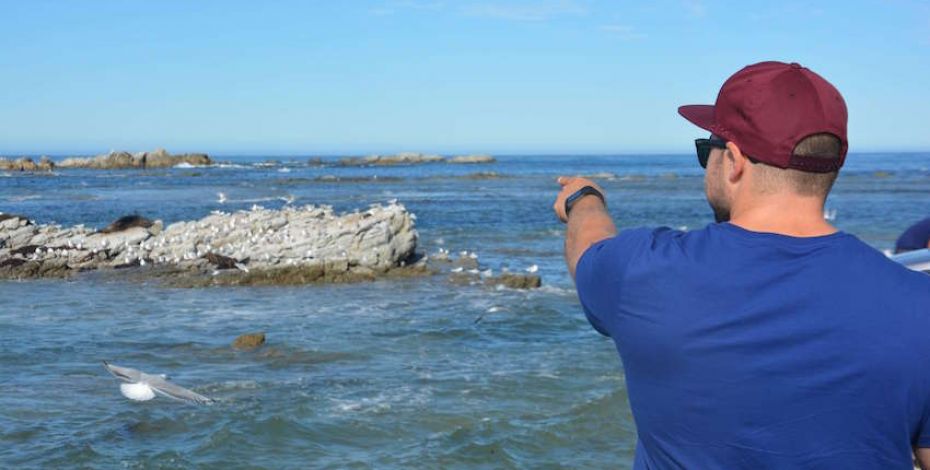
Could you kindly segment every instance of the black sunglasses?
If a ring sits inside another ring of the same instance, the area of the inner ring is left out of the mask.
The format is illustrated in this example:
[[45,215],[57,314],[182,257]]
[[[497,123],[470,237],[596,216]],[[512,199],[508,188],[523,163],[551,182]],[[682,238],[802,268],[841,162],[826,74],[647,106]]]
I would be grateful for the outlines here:
[[695,144],[699,163],[701,167],[706,169],[711,150],[715,148],[722,149],[726,149],[726,141],[712,137],[710,138],[701,138],[695,139]]

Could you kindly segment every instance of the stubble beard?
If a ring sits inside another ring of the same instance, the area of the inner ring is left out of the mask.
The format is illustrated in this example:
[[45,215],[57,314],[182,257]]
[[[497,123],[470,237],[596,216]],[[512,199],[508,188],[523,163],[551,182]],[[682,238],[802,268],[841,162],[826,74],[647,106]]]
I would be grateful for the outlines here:
[[730,219],[730,208],[723,195],[723,190],[716,183],[719,179],[713,179],[711,180],[705,180],[705,184],[708,185],[706,189],[706,197],[709,204],[713,211],[715,220],[718,223],[728,222]]
[[718,202],[716,204],[713,200],[707,199],[713,211],[715,220],[718,223],[728,222],[730,219],[730,212],[729,208],[724,206]]

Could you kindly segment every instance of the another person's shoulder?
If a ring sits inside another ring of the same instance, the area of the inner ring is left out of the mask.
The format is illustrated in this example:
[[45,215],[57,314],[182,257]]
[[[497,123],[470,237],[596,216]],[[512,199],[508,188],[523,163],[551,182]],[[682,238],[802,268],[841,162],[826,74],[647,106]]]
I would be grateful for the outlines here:
[[896,242],[895,251],[900,253],[905,251],[916,250],[930,247],[930,220],[930,216],[907,228],[899,237]]

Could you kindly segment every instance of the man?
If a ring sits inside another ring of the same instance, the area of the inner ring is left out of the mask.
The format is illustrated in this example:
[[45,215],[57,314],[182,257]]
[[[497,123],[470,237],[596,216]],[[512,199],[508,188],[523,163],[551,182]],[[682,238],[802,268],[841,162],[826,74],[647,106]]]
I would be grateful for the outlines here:
[[901,253],[928,248],[930,248],[930,216],[914,224],[904,231],[899,237],[896,242],[895,253]]
[[718,222],[688,233],[664,228],[616,231],[604,203],[603,189],[586,179],[559,177],[562,187],[553,209],[566,226],[565,258],[585,313],[596,330],[612,338],[623,362],[629,398],[639,436],[634,469],[911,468],[913,451],[927,469],[930,457],[930,413],[930,276],[905,269],[854,237],[831,226],[823,217],[823,204],[847,153],[846,105],[838,91],[819,75],[797,64],[766,62],[746,67],[725,81],[714,106],[682,106],[678,112],[712,136],[696,141],[699,163],[705,167],[705,193]]

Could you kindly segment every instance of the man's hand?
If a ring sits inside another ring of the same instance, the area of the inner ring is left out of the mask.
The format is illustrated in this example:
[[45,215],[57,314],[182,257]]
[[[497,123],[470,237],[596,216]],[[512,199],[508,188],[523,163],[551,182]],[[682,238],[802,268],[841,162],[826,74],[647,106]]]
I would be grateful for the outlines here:
[[[557,181],[562,187],[553,206],[554,211],[561,222],[567,223],[569,217],[565,212],[565,202],[568,197],[580,189],[585,186],[590,186],[598,190],[601,194],[605,194],[604,190],[598,185],[592,181],[585,178],[560,176]],[[595,196],[585,196],[581,199],[591,197],[594,199],[599,199]]]
[[571,211],[571,218],[565,212],[565,200],[573,193],[585,186],[592,186],[604,195],[604,191],[595,183],[585,178],[561,176],[557,180],[562,187],[553,206],[555,212],[560,221],[567,224],[565,247],[565,259],[570,274],[574,279],[577,262],[586,249],[596,242],[616,235],[617,231],[603,203],[598,197],[591,195],[584,196],[576,201]]

